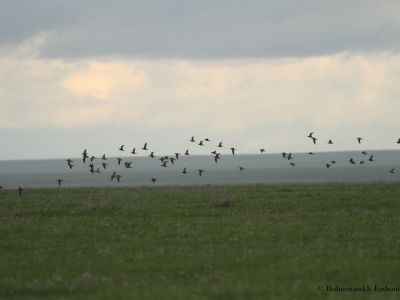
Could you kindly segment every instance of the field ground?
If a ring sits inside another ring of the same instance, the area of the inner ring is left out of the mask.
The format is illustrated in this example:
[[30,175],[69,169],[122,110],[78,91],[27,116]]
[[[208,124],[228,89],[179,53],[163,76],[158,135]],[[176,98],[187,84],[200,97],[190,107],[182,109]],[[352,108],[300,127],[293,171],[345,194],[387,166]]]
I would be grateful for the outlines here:
[[[21,198],[15,190],[0,190],[0,299],[344,299],[399,299],[400,291],[374,291],[374,286],[400,288],[400,184],[372,184],[368,185],[276,185],[179,187],[27,189]],[[326,292],[326,286],[330,284],[334,289],[337,284],[341,287],[372,287],[372,292]]]

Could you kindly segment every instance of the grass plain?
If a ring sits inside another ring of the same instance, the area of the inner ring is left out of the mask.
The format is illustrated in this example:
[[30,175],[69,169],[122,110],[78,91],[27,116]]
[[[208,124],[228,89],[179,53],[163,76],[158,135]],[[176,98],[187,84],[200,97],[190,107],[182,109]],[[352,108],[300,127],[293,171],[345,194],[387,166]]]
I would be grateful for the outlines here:
[[[0,190],[0,299],[345,299],[399,299],[400,291],[374,291],[375,287],[400,287],[400,184],[369,184],[365,185],[260,185],[165,187],[27,189],[20,198],[16,190]],[[371,287],[371,292],[327,292],[327,285],[345,287]]]

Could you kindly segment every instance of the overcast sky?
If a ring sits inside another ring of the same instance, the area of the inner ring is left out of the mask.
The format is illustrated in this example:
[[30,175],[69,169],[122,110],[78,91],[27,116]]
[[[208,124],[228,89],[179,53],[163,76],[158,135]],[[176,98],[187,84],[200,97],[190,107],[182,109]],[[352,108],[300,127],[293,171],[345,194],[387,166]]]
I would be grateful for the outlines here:
[[[77,157],[84,147],[94,154],[117,154],[119,145],[124,144],[128,147],[139,147],[146,141],[151,143],[157,153],[183,152],[189,145],[188,140],[193,134],[199,139],[207,137],[233,145],[242,153],[252,153],[263,147],[272,152],[293,151],[318,151],[360,149],[354,138],[362,135],[365,139],[364,149],[394,149],[400,134],[399,112],[400,108],[400,1],[231,1],[177,1],[112,1],[2,0],[0,6],[0,159]],[[305,136],[313,130],[321,142],[314,147]],[[215,149],[213,143],[206,148],[192,147],[194,152],[207,153]],[[335,146],[325,143],[331,138],[335,140]]]

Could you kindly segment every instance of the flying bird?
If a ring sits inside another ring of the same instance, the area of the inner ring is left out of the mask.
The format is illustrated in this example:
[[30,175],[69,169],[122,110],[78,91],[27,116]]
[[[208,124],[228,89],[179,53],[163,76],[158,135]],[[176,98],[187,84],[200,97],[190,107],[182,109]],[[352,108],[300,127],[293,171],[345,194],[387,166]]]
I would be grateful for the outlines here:
[[242,171],[245,169],[244,167],[240,166],[239,165],[239,170]]
[[310,132],[308,136],[306,137],[310,138],[314,138],[313,137],[314,132]]
[[361,137],[357,137],[357,140],[360,145],[362,143],[360,142],[364,139]]
[[223,147],[222,142],[219,142],[218,147],[221,147],[219,148]]
[[204,171],[205,170],[200,169],[198,170],[199,176],[203,176],[202,175]]
[[351,164],[355,164],[355,162],[353,158],[350,158],[349,161]]
[[103,160],[107,160],[106,156],[107,155],[103,154],[101,159]]
[[90,161],[93,162],[93,160],[97,159],[96,158],[96,157],[92,155],[90,158]]
[[235,155],[235,153],[236,149],[232,147],[230,148],[231,150],[233,155]]
[[133,148],[132,152],[131,150],[131,154],[138,154],[136,152],[136,148]]
[[292,153],[289,153],[287,157],[288,161],[289,160],[293,159]]
[[154,157],[154,152],[150,152],[152,153],[149,155],[149,157],[154,158],[155,156]]
[[203,140],[209,142],[211,140],[208,138],[206,138]]
[[155,184],[157,182],[157,178],[151,178],[152,183]]
[[282,152],[282,156],[285,160],[287,157],[287,153],[286,152]]
[[330,139],[328,142],[328,144],[334,144],[332,140]]
[[187,174],[187,168],[185,168],[187,167],[183,168],[182,172],[183,174]]
[[190,155],[189,152],[189,150],[187,149],[184,154],[185,155]]
[[260,154],[261,153],[265,152],[265,150],[266,149],[262,148],[258,150],[260,150]]
[[118,164],[119,166],[123,160],[122,158],[117,158]]
[[365,151],[360,152],[364,155],[365,155],[369,154]]
[[400,137],[396,143],[399,144],[400,144]]
[[395,172],[395,168],[392,168],[390,171],[390,173],[394,174]]
[[124,145],[121,145],[119,149],[121,151],[126,151],[124,149]]
[[161,166],[163,167],[167,167],[167,165],[168,161],[164,161]]
[[372,162],[374,161],[373,156],[375,155],[372,155],[367,159]]
[[108,165],[108,164],[104,162],[102,163],[103,169],[106,169]]
[[193,135],[190,140],[190,142],[195,142],[194,137]]
[[198,144],[198,145],[203,146],[204,146],[203,141],[202,139]]
[[58,186],[60,187],[62,182],[63,182],[63,179],[57,179]]
[[178,160],[180,155],[180,153],[174,153],[176,158],[176,160]]
[[143,147],[142,150],[148,150],[147,147],[147,142],[146,142]]
[[87,153],[87,149],[85,149],[82,154],[83,163],[86,163],[86,159],[89,158],[88,154]]
[[114,171],[111,176],[111,180],[114,180],[115,179],[117,174],[116,175],[116,171]]
[[297,164],[294,163],[292,162],[289,164],[293,167]]
[[125,162],[124,164],[126,168],[132,168],[131,164],[133,163],[131,162]]
[[330,168],[331,165],[328,163],[324,164],[326,165],[326,168]]
[[316,142],[318,139],[314,137],[312,137],[313,143],[316,144]]

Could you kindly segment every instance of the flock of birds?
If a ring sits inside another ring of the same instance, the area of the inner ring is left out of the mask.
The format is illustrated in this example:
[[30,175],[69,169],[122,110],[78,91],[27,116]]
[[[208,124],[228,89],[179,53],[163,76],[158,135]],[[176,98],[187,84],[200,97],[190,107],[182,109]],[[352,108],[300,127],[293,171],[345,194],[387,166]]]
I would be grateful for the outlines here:
[[[89,172],[93,174],[99,174],[108,170],[108,159],[105,154],[98,158],[92,155],[90,156],[86,148],[82,153],[82,158],[83,164],[87,164]],[[188,148],[182,154],[177,152],[170,156],[166,155],[160,156],[156,156],[154,151],[150,150],[147,141],[141,149],[152,159],[159,159],[161,167],[165,168],[170,165],[174,165],[182,155],[187,156],[191,155]],[[352,157],[347,161],[352,165],[356,164],[365,165],[366,161],[373,162],[374,160],[374,155],[368,154],[365,150],[361,152],[366,158],[357,162]],[[221,149],[225,147],[222,141],[216,144],[217,149],[211,152],[211,158],[216,164],[221,158]],[[126,161],[120,157],[115,158],[119,166],[123,168],[130,169],[132,168],[132,161]],[[209,138],[205,138],[197,141],[193,135],[189,140],[189,141],[196,144],[201,147],[211,142]],[[281,154],[283,159],[288,160],[290,166],[295,167],[294,154],[283,152]],[[110,180],[120,182],[122,177],[117,170],[113,170],[110,176]],[[312,142],[315,146],[319,140],[314,134],[314,132],[310,132],[307,136]],[[71,171],[74,167],[74,160],[69,158],[66,160],[67,166]],[[325,167],[329,168],[337,163],[334,159],[325,163]],[[126,153],[125,145],[121,145],[118,149],[121,153]],[[232,155],[236,154],[237,149],[233,147],[228,147]],[[201,176],[205,173],[205,169],[199,169],[195,171]],[[136,148],[133,148],[130,152],[133,156],[138,154]],[[60,178],[57,180],[57,184],[60,188],[64,180]],[[356,142],[360,145],[364,139],[361,137],[357,137]],[[182,174],[188,174],[188,168],[184,167],[181,171]],[[151,177],[150,180],[154,184],[158,181],[157,177]],[[393,175],[397,169],[393,168],[388,171]],[[20,195],[22,194],[23,188],[19,185],[18,190]],[[326,142],[331,145],[334,144],[334,140],[330,139]],[[266,151],[264,147],[258,150],[262,154]],[[238,168],[240,172],[246,169],[240,165]],[[395,143],[400,144],[400,137]],[[308,152],[309,155],[314,155],[314,152]],[[95,162],[100,162],[99,164],[95,165]]]

